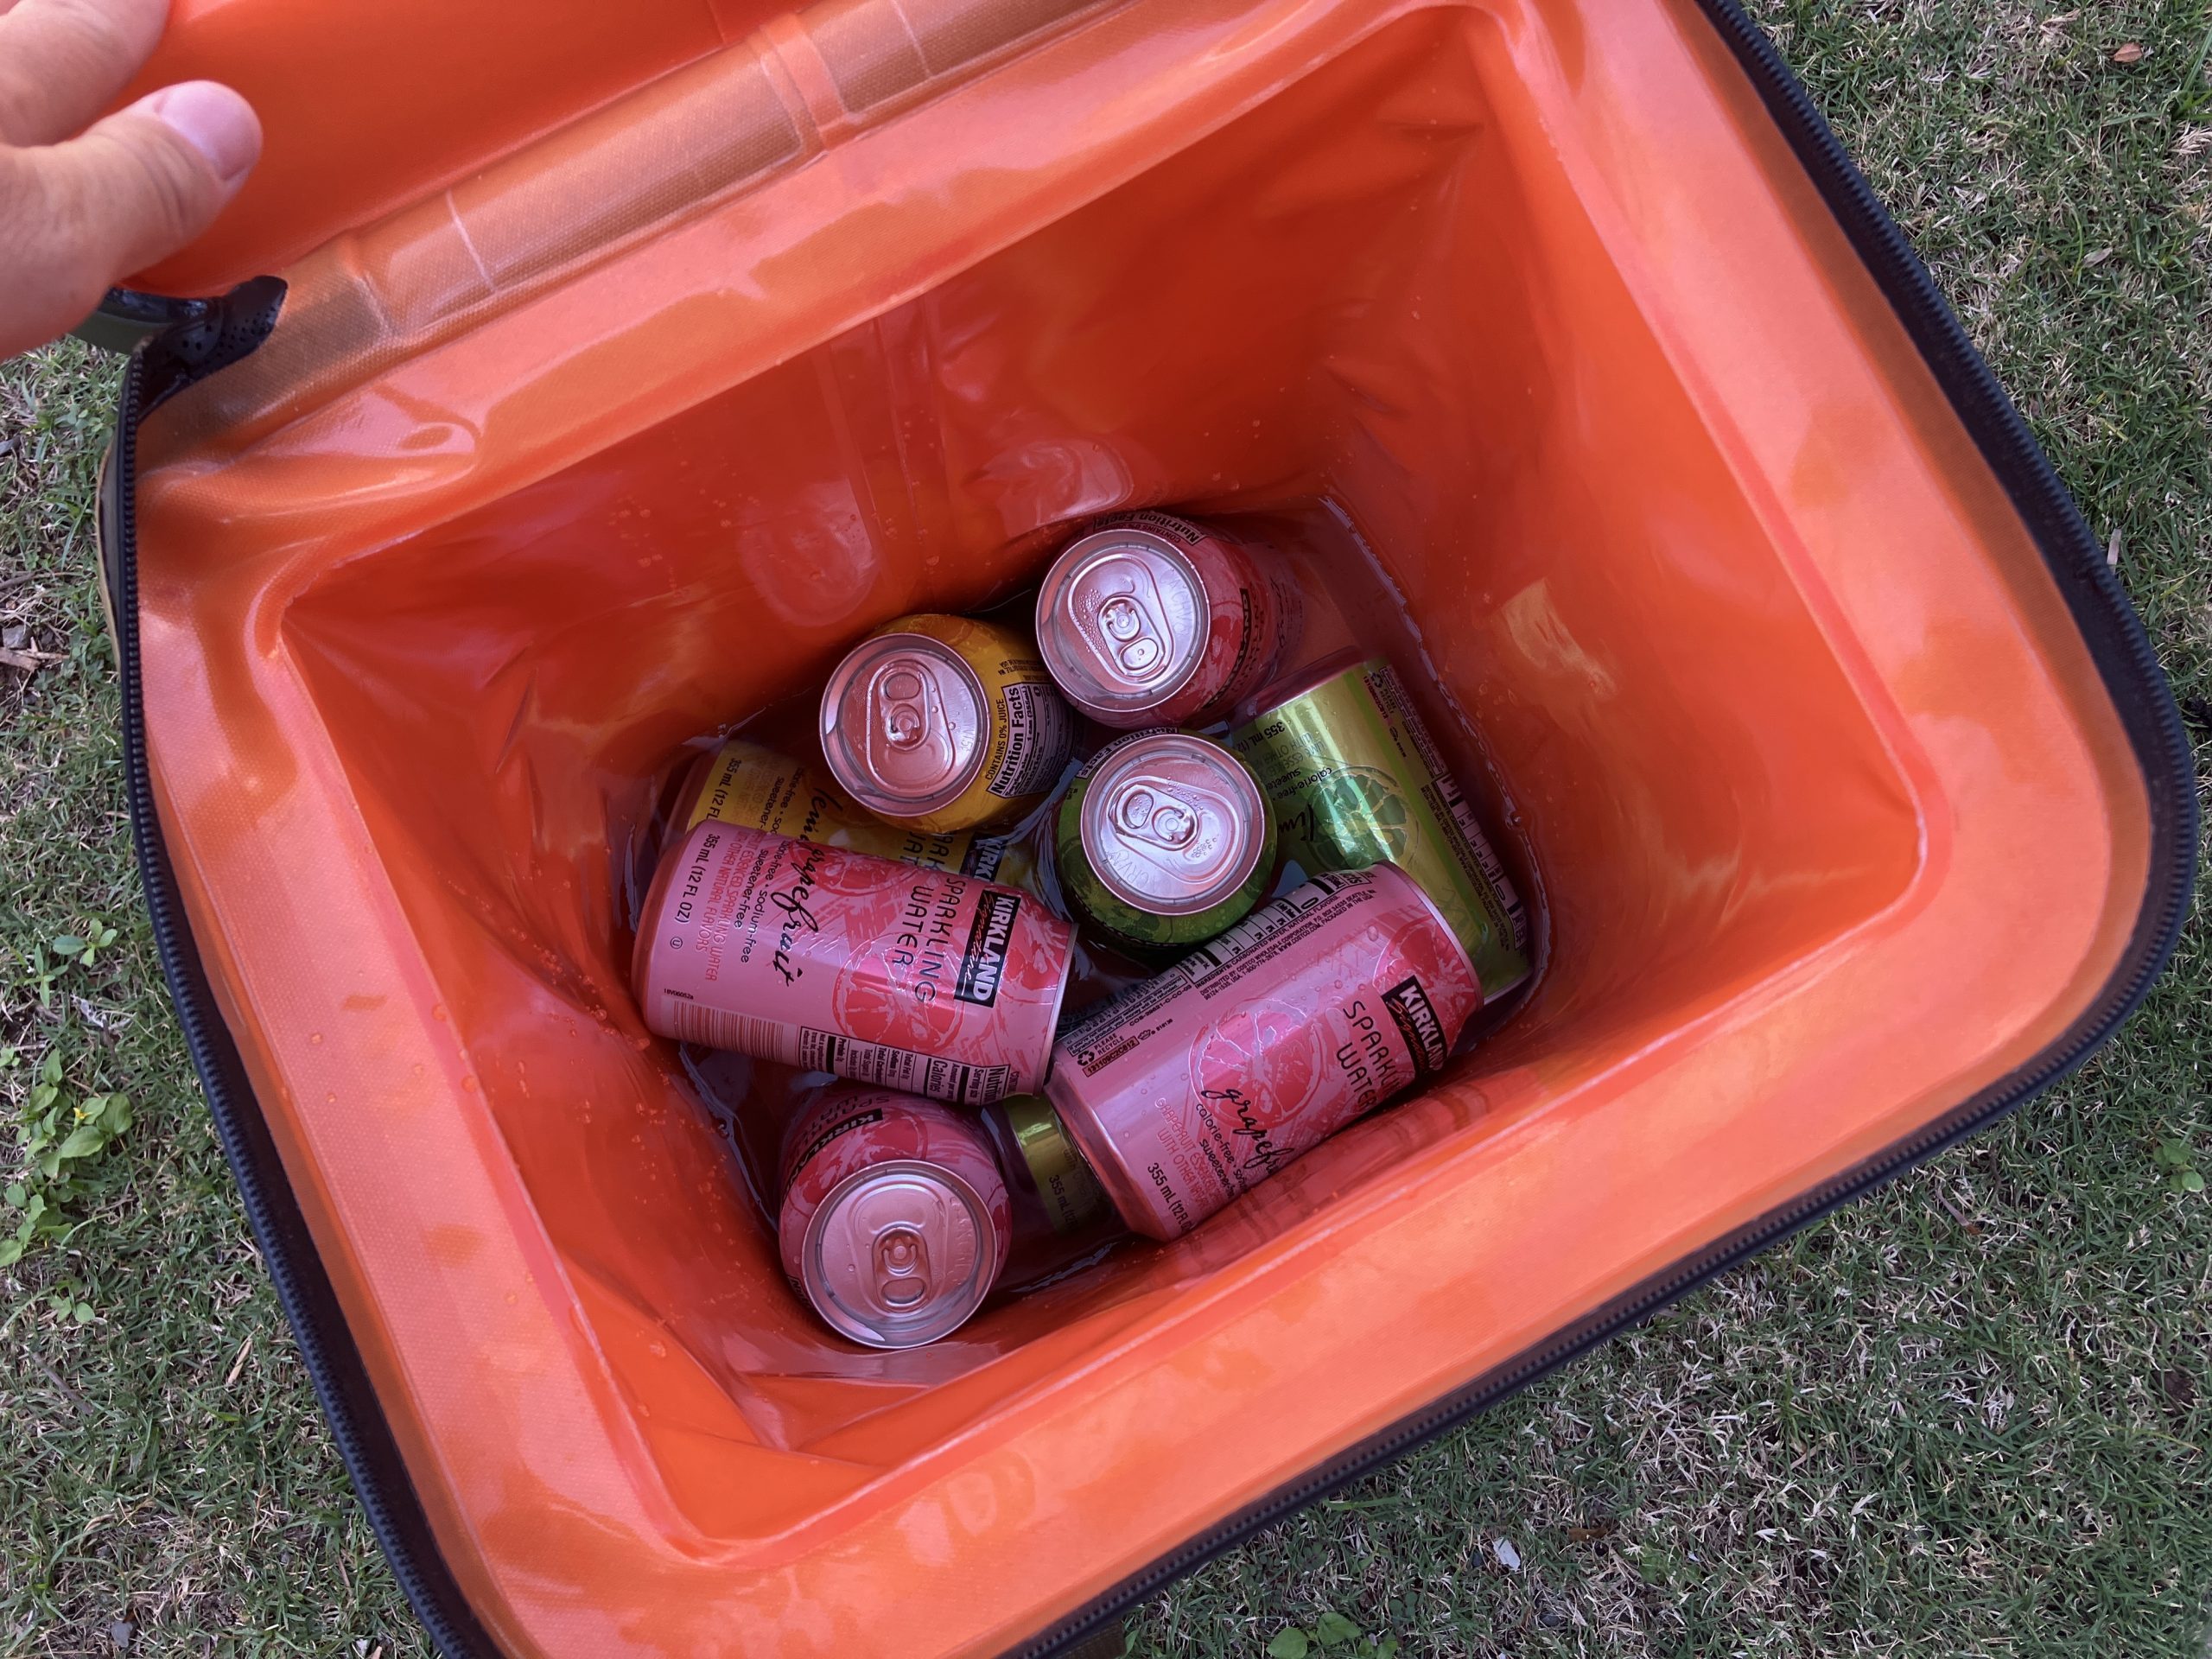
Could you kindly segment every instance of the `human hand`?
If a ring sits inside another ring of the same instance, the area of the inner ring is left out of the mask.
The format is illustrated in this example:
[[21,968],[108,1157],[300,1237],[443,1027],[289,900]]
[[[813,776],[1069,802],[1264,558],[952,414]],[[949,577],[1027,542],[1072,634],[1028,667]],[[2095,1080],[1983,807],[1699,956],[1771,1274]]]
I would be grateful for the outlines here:
[[235,91],[207,80],[169,86],[87,127],[149,55],[166,23],[168,0],[0,0],[0,359],[54,338],[84,321],[112,283],[175,251],[199,235],[234,194],[261,151],[260,126],[249,104]]

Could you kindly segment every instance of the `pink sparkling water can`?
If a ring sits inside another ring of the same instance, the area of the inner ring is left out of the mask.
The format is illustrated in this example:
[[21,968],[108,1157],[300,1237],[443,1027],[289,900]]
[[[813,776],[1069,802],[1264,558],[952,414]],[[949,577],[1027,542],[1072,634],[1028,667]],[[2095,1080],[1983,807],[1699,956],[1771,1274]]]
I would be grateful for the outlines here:
[[937,1098],[977,1105],[1041,1085],[1071,967],[1073,931],[1032,895],[976,879],[709,820],[696,825],[664,860],[642,907],[632,976],[647,1028],[660,1035]]
[[1466,950],[1421,888],[1393,865],[1321,876],[1268,906],[1155,978],[1132,988],[1062,1035],[1045,1093],[1116,1209],[1134,1230],[1163,1240],[1179,1236],[1370,1109],[1439,1073],[1482,997]]
[[984,1300],[1005,1268],[1014,1236],[1010,1195],[988,1139],[977,1122],[932,1101],[888,1090],[846,1084],[830,1086],[788,1126],[784,1144],[779,1240],[782,1264],[789,1279],[832,1329],[857,1342],[880,1348],[904,1348],[938,1340],[962,1325]]
[[1258,688],[1296,639],[1302,608],[1294,584],[1274,551],[1228,531],[1151,510],[1109,517],[1059,553],[1040,585],[1035,616],[1039,653],[1069,702],[1103,724],[1124,728],[1205,723]]

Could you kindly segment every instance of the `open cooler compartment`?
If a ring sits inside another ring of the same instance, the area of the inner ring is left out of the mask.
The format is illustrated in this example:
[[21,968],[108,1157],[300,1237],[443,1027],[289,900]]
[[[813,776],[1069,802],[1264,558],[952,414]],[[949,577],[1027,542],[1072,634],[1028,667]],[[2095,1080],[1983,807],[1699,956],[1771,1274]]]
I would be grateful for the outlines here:
[[[868,1481],[1040,1388],[1369,1185],[1405,1179],[1370,1142],[1437,1152],[1489,1137],[1895,903],[1918,861],[1919,815],[1895,760],[1586,222],[1544,223],[1496,125],[1466,17],[1431,12],[1389,29],[1212,138],[898,308],[523,489],[346,563],[292,600],[280,625],[531,1203],[671,1492],[702,1530],[757,1534]],[[885,1356],[830,1338],[782,1283],[771,1236],[730,1174],[667,1044],[645,1040],[626,984],[626,849],[681,741],[816,684],[861,632],[906,611],[976,609],[1027,583],[1084,514],[1135,502],[1302,512],[1325,591],[1350,594],[1364,639],[1404,662],[1437,729],[1485,734],[1557,927],[1546,975],[1526,1010],[1456,1068],[1450,1084],[1177,1246],[1127,1250],[1079,1280],[996,1307],[931,1350]],[[798,1489],[747,1474],[766,1460],[804,1469]]]
[[[484,1627],[515,1652],[855,1650],[1003,1646],[1107,1591],[1192,1535],[1451,1392],[1531,1369],[1547,1344],[1711,1246],[1920,1135],[2056,1043],[2107,991],[2144,926],[2152,806],[2126,731],[2036,545],[1703,16],[1683,6],[1112,7],[889,126],[421,351],[363,363],[315,403],[240,404],[254,359],[180,394],[144,429],[136,523],[149,745],[177,880],[228,1028],[444,1559]],[[1522,1007],[1425,1096],[1356,1127],[1176,1245],[1141,1244],[915,1351],[867,1352],[828,1334],[791,1294],[711,1119],[630,1001],[625,864],[677,746],[812,685],[859,633],[906,610],[976,608],[1034,581],[1057,538],[1089,513],[1141,504],[1272,517],[1463,753],[1544,918],[1541,968]]]

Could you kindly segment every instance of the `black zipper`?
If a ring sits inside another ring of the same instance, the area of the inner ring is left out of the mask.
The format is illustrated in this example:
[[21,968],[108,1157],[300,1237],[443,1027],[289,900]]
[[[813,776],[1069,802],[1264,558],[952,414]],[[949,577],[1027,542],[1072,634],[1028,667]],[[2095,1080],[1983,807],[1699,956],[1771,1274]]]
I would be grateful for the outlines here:
[[135,351],[125,367],[114,439],[104,485],[102,554],[118,648],[124,782],[144,899],[169,995],[251,1227],[346,1471],[402,1590],[441,1653],[451,1659],[489,1659],[497,1653],[445,1561],[283,1166],[231,1034],[218,1008],[181,903],[156,808],[147,762],[140,652],[135,512],[136,435],[141,420],[162,398],[245,354],[266,337],[282,300],[283,285],[259,278]]
[[[2082,1065],[2133,1012],[2172,954],[2193,884],[2197,815],[2191,756],[2171,696],[2145,635],[2066,491],[1912,250],[1764,35],[1732,0],[1700,0],[1905,327],[2050,563],[2141,761],[2152,818],[2151,868],[2145,904],[2122,964],[2089,1012],[2033,1062],[1902,1142],[1656,1275],[1511,1362],[1334,1458],[1203,1533],[1014,1651],[1027,1659],[1083,1647],[1141,1598],[1256,1531],[1491,1406],[1750,1256],[1991,1123]],[[149,342],[126,370],[106,505],[113,535],[105,539],[122,686],[125,779],[143,885],[165,978],[249,1219],[351,1479],[397,1579],[442,1654],[467,1659],[496,1652],[442,1557],[214,1001],[175,891],[147,775],[139,664],[133,490],[137,423],[162,397],[252,349],[273,320],[282,286],[247,284],[245,307],[219,307]]]

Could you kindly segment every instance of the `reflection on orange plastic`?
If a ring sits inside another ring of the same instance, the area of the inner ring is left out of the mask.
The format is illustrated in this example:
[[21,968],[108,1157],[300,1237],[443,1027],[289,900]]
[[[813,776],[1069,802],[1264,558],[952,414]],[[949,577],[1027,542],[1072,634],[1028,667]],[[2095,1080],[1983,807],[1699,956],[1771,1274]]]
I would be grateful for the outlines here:
[[[2117,720],[2033,545],[1748,89],[1693,10],[1657,0],[1129,0],[1122,5],[906,7],[990,16],[918,94],[785,166],[711,180],[675,207],[579,199],[575,111],[682,60],[690,76],[888,50],[885,8],[839,5],[780,21],[654,7],[613,53],[600,7],[540,3],[513,36],[471,35],[495,94],[453,142],[508,159],[466,222],[550,249],[524,280],[464,291],[448,262],[480,242],[392,230],[453,151],[337,157],[283,66],[340,28],[339,8],[235,0],[183,9],[167,68],[251,39],[235,75],[276,110],[263,224],[300,222],[312,159],[349,246],[423,249],[404,321],[358,261],[310,254],[270,345],[159,411],[144,433],[139,521],[150,751],[188,907],[280,1147],[448,1557],[492,1631],[517,1654],[985,1652],[1020,1640],[1328,1455],[1516,1355],[1659,1268],[1923,1126],[2063,1030],[2117,961],[2145,882],[2146,800]],[[712,1122],[628,1000],[620,869],[676,746],[813,682],[861,632],[902,611],[976,607],[1031,581],[1065,526],[1100,510],[1152,503],[1278,515],[1421,693],[1432,724],[1478,743],[1549,926],[1528,1005],[1431,1096],[1354,1128],[1175,1246],[1127,1248],[1093,1273],[995,1306],[936,1347],[880,1354],[840,1343],[796,1304]],[[480,60],[425,54],[449,13],[391,10],[348,73],[438,110]],[[210,274],[256,242],[243,226],[177,265]],[[532,214],[630,226],[612,251]],[[534,65],[520,97],[502,42]]]

